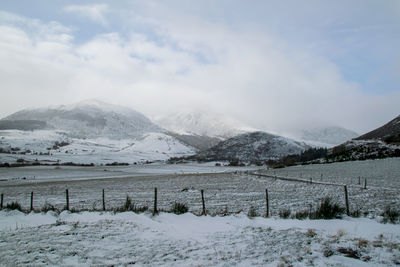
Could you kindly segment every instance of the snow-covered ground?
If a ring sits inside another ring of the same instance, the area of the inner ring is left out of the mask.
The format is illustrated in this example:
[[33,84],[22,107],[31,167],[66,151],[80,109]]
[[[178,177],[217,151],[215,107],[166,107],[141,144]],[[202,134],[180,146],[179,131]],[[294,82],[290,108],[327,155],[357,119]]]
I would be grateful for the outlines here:
[[16,211],[0,211],[0,257],[2,266],[40,266],[44,265],[61,266],[197,266],[393,266],[400,263],[400,225],[382,224],[372,220],[348,218],[341,220],[288,220],[273,218],[268,219],[259,217],[251,219],[243,214],[220,217],[203,216],[199,217],[192,214],[177,215],[164,213],[154,216],[148,214],[97,212],[70,213],[65,211],[58,215],[52,212],[26,215]]
[[[60,265],[77,266],[97,265],[181,266],[393,266],[400,263],[400,224],[382,224],[381,213],[386,206],[399,209],[400,203],[400,158],[390,159],[301,166],[272,170],[258,170],[266,174],[318,180],[333,182],[348,185],[350,207],[351,211],[360,210],[361,218],[351,218],[346,216],[341,220],[309,220],[279,219],[279,212],[289,209],[292,213],[316,207],[322,198],[330,197],[344,207],[343,187],[282,180],[251,175],[245,168],[216,167],[214,163],[169,165],[161,164],[109,167],[49,167],[1,168],[0,193],[4,194],[4,204],[17,200],[25,210],[29,209],[31,192],[34,192],[34,209],[39,210],[47,203],[61,210],[65,204],[65,189],[69,189],[70,209],[101,209],[102,189],[105,189],[106,208],[110,210],[123,204],[128,194],[135,205],[152,207],[154,196],[154,187],[158,187],[158,207],[162,210],[169,210],[174,202],[185,203],[189,208],[189,214],[179,215],[164,213],[154,216],[149,213],[144,214],[103,212],[96,211],[76,213],[31,213],[27,215],[17,211],[0,211],[0,266]],[[260,216],[265,214],[265,191],[267,187],[269,194],[271,218],[258,217],[251,219],[246,216],[252,205]],[[232,214],[228,216],[194,216],[202,212],[200,189],[204,189],[207,214]],[[17,174],[36,174],[38,179],[8,179]],[[358,176],[368,179],[367,189],[358,184]]]
[[[345,203],[343,186],[334,186],[282,180],[251,175],[245,169],[237,168],[219,167],[203,165],[150,165],[139,166],[135,175],[135,166],[121,167],[65,168],[57,169],[53,166],[49,169],[13,168],[1,168],[6,172],[0,182],[0,193],[4,193],[4,202],[18,201],[25,209],[29,209],[31,192],[34,191],[34,208],[39,209],[47,202],[61,209],[65,206],[65,189],[69,189],[71,209],[100,209],[102,189],[105,189],[107,209],[111,209],[122,205],[128,194],[136,205],[152,207],[154,195],[154,187],[158,188],[158,202],[160,209],[170,209],[174,201],[187,204],[191,213],[199,214],[202,208],[200,190],[204,189],[207,209],[210,214],[218,214],[226,211],[232,213],[243,211],[247,213],[252,205],[260,215],[265,213],[265,188],[269,191],[270,209],[272,216],[278,216],[281,211],[289,210],[293,213],[316,207],[324,197],[330,197],[344,207]],[[263,170],[264,173],[307,179],[311,177],[319,182],[323,173],[322,181],[348,185],[350,212],[359,211],[361,216],[381,221],[380,215],[387,206],[400,207],[400,159],[381,160],[301,166],[274,170]],[[6,179],[12,177],[12,170],[36,173],[38,179]],[[367,189],[363,188],[363,177],[367,177]],[[360,175],[361,185],[357,183]]]
[[[19,150],[12,154],[0,153],[0,162],[15,163],[19,158],[32,163],[36,160],[43,163],[71,162],[88,164],[92,163],[97,164],[102,164],[116,162],[133,164],[135,162],[141,162],[161,160],[166,160],[172,157],[179,157],[191,155],[195,153],[195,149],[182,143],[175,138],[164,133],[158,132],[150,132],[134,139],[111,139],[106,137],[90,139],[69,138],[66,133],[58,131],[49,130],[31,131],[5,130],[0,132],[0,148],[7,150],[18,148]],[[66,142],[68,145],[52,148],[57,143]],[[28,153],[19,154],[28,150]]]
[[345,184],[352,185],[358,185],[359,177],[362,185],[364,183],[364,179],[366,178],[368,187],[395,188],[400,189],[400,158],[386,158],[384,159],[357,161],[338,162],[330,164],[321,164],[301,165],[283,168],[263,170],[263,173],[273,175],[302,178],[307,179],[311,178],[315,181],[319,181]]
[[147,164],[141,164],[126,166],[95,166],[91,167],[73,166],[32,166],[13,168],[0,168],[0,187],[6,185],[44,182],[48,182],[80,180],[96,179],[133,177],[138,176],[176,175],[181,174],[219,173],[250,170],[256,170],[260,168],[253,166],[239,167],[223,166],[227,162],[219,162],[221,166],[215,166],[216,162],[200,163],[174,164],[169,164],[161,162]]

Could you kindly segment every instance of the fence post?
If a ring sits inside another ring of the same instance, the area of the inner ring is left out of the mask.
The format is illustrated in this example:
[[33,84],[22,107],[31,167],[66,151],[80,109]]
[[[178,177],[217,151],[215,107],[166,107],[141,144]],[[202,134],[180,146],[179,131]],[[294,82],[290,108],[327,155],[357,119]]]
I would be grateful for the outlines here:
[[321,172],[321,177],[320,179],[322,182],[323,178],[323,174]]
[[367,178],[364,178],[364,189],[367,189]]
[[153,215],[157,214],[158,213],[157,206],[157,189],[155,186],[154,191],[154,206]]
[[349,207],[348,198],[348,194],[347,185],[344,186],[345,197],[346,213],[349,217],[350,215]]
[[202,204],[202,215],[206,215],[205,201],[204,196],[204,191],[205,190],[201,189]]
[[105,204],[105,191],[103,188],[102,193],[102,199],[103,211],[107,210],[106,209]]
[[361,179],[359,175],[358,180],[358,184],[361,185]]
[[33,190],[31,193],[30,209],[30,211],[33,211]]
[[269,217],[269,200],[268,189],[266,189],[266,217]]
[[0,210],[3,209],[3,206],[4,194],[1,194],[1,199],[0,206]]
[[69,210],[69,192],[67,188],[66,191],[66,210]]

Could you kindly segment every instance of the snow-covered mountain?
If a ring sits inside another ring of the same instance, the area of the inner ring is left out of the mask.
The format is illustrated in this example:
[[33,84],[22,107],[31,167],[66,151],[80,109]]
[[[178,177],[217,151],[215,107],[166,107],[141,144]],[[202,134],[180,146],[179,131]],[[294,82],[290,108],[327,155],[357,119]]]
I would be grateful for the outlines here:
[[165,130],[151,122],[148,118],[136,111],[128,108],[110,104],[95,100],[90,100],[71,105],[36,109],[28,109],[17,112],[0,121],[0,162],[12,163],[17,162],[30,162],[34,161],[47,162],[101,163],[124,162],[128,163],[161,160],[166,160],[172,157],[187,156],[195,153],[196,149],[172,136]]
[[24,120],[27,121],[40,121],[45,123],[45,129],[53,129],[65,132],[68,136],[78,138],[85,138],[108,137],[113,139],[134,138],[148,132],[164,132],[161,128],[154,124],[146,117],[142,114],[132,109],[116,105],[109,104],[98,100],[89,100],[70,105],[64,105],[55,107],[34,109],[26,109],[15,113],[3,119],[4,120],[12,122]]
[[304,129],[293,134],[289,135],[289,137],[312,146],[321,147],[325,147],[330,148],[336,145],[338,145],[350,140],[360,135],[353,131],[341,127],[333,126],[328,127],[319,127]]
[[207,136],[207,137],[218,138],[223,140],[248,132],[255,131],[257,130],[245,124],[234,119],[220,114],[202,111],[190,111],[188,112],[176,113],[160,117],[154,119],[157,124],[166,129],[177,134],[182,135]]
[[205,151],[196,154],[193,158],[203,161],[214,161],[225,160],[230,161],[237,160],[247,162],[258,162],[273,159],[277,159],[283,156],[291,154],[298,154],[305,150],[308,147],[306,145],[287,138],[259,131],[239,135],[221,142],[215,146]]

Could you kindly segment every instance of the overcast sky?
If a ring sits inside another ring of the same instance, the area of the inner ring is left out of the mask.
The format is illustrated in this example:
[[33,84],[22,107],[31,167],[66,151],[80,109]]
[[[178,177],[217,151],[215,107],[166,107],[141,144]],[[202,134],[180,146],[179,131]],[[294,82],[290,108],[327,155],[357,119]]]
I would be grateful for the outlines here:
[[95,98],[131,107],[151,117],[192,108],[222,113],[260,129],[277,131],[301,127],[325,125],[339,125],[362,133],[377,127],[400,114],[400,1],[357,0],[347,1],[265,1],[205,0],[123,1],[1,0],[0,8],[0,118],[23,108],[73,103],[84,99]]

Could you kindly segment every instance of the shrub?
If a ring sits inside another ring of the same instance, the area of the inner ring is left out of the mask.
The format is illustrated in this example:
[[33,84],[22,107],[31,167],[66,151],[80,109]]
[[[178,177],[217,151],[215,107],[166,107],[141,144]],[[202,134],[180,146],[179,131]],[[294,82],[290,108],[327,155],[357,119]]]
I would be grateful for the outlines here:
[[253,217],[258,217],[259,215],[256,210],[254,206],[251,206],[249,209],[248,213],[248,217],[252,218]]
[[292,214],[292,218],[298,219],[300,220],[307,219],[305,218],[310,217],[310,215],[309,211],[299,211],[301,212],[296,212],[293,216]]
[[327,198],[324,198],[320,205],[317,209],[312,216],[315,219],[330,219],[337,218],[342,214],[343,214],[345,209],[341,207],[336,203],[332,203],[331,199],[329,197],[325,197]]
[[385,223],[389,222],[392,223],[396,223],[400,215],[400,212],[398,210],[394,209],[389,206],[387,206],[384,211],[381,215],[383,216],[383,222]]
[[49,211],[59,211],[55,208],[56,207],[46,202],[42,208],[41,207],[41,212],[47,213]]
[[329,257],[333,255],[334,255],[334,251],[332,249],[328,248],[327,248],[323,251],[323,255],[326,257]]
[[136,206],[135,204],[134,209],[133,211],[137,213],[140,213],[148,211],[148,206]]
[[361,212],[360,209],[357,209],[355,210],[351,212],[350,211],[350,216],[355,218],[359,218],[361,216]]
[[136,207],[129,196],[127,194],[125,201],[125,203],[121,206],[116,208],[115,211],[118,212],[123,212],[130,211],[137,212],[139,210],[143,210],[143,207]]
[[228,208],[228,207],[229,206],[225,205],[224,209],[219,212],[218,214],[224,216],[228,216],[230,214]]
[[317,235],[316,232],[312,229],[308,229],[306,233],[306,236],[312,238],[316,236]]
[[127,194],[125,202],[123,207],[125,211],[132,210],[134,208],[134,204],[132,203],[131,199]]
[[279,211],[279,214],[280,218],[286,219],[289,218],[289,217],[291,213],[292,212],[288,209],[284,210]]
[[357,245],[359,248],[366,247],[367,247],[369,243],[368,240],[362,239],[360,239],[357,244]]
[[23,211],[21,206],[16,200],[14,203],[14,201],[10,203],[7,203],[6,207],[5,205],[5,209],[12,210],[16,210]]
[[187,205],[183,203],[175,202],[172,207],[171,212],[180,215],[178,214],[183,214],[187,212],[188,212],[189,209]]
[[238,159],[234,159],[230,161],[228,166],[232,166],[236,167],[239,166],[239,162],[240,163]]
[[361,257],[360,252],[351,248],[340,247],[339,249],[338,247],[338,252],[342,253],[343,254],[347,257],[353,258],[355,259],[359,259]]

